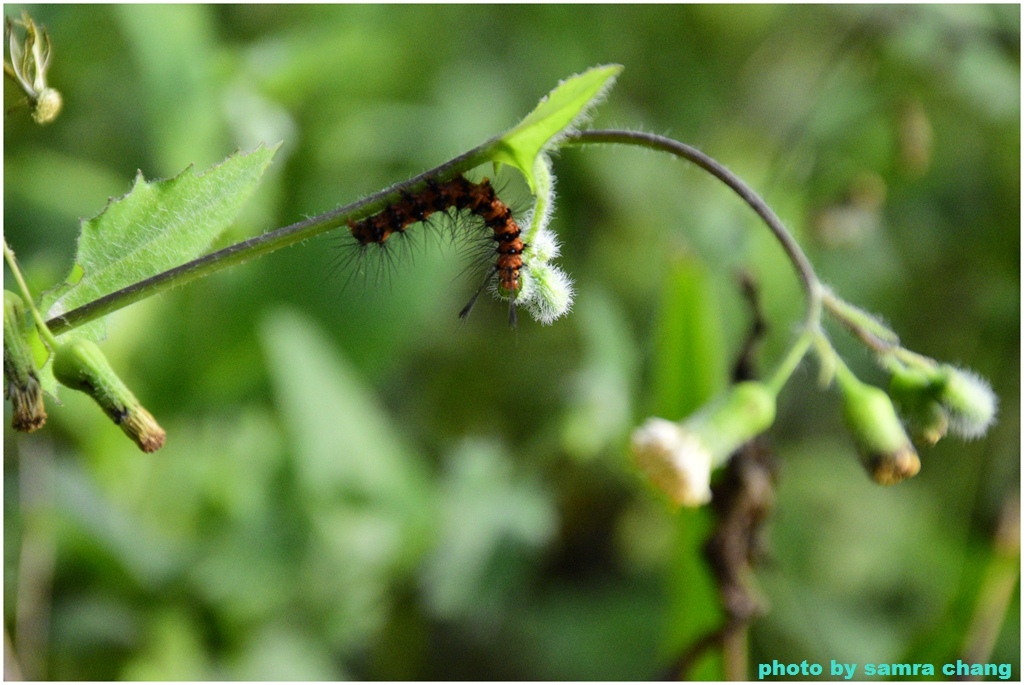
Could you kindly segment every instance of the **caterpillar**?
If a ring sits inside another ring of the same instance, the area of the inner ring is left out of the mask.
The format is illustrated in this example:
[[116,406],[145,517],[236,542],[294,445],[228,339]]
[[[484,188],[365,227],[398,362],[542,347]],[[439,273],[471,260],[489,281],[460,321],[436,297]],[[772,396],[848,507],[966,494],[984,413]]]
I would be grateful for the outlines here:
[[372,244],[385,247],[386,241],[394,234],[403,235],[412,224],[425,221],[433,214],[454,208],[459,211],[466,210],[480,218],[492,234],[489,239],[497,244],[493,252],[497,255],[482,284],[458,315],[462,320],[468,316],[481,292],[496,278],[499,290],[508,294],[510,302],[509,323],[512,328],[517,325],[516,294],[520,288],[520,271],[525,268],[523,252],[527,246],[520,237],[522,232],[509,207],[499,197],[487,177],[477,184],[460,175],[444,183],[429,178],[424,189],[416,193],[402,192],[398,201],[387,206],[378,213],[359,221],[349,221],[348,226],[353,237],[360,247],[365,248]]

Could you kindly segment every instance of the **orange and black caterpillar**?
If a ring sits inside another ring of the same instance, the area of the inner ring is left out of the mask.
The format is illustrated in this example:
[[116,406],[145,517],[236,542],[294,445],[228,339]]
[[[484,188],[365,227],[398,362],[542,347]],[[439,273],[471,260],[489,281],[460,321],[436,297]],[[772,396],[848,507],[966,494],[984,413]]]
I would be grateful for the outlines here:
[[521,239],[521,230],[508,206],[499,199],[488,178],[476,184],[460,175],[443,184],[431,179],[427,181],[424,189],[416,193],[402,192],[399,200],[376,214],[360,221],[350,221],[348,225],[352,235],[361,247],[373,244],[383,246],[393,233],[403,234],[411,224],[424,221],[436,212],[444,212],[451,208],[466,210],[479,217],[492,232],[491,239],[498,244],[494,251],[497,255],[494,264],[488,271],[483,284],[460,312],[460,318],[466,318],[479,295],[495,276],[500,291],[508,294],[510,301],[509,323],[514,327],[516,322],[515,296],[520,287],[520,272],[524,267],[522,253],[526,246]]

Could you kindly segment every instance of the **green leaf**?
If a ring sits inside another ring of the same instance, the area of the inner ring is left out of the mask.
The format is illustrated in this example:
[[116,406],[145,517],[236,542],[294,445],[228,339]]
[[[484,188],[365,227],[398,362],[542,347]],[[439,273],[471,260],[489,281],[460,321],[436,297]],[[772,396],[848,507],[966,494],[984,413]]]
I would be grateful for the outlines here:
[[664,286],[659,316],[654,369],[654,406],[650,414],[677,421],[690,414],[724,388],[727,374],[721,320],[708,268],[695,257],[684,254],[673,257]]
[[[712,532],[713,521],[708,507],[697,509],[682,509],[676,516],[676,539],[668,570],[667,628],[663,646],[664,653],[673,658],[710,631],[721,625],[723,614],[711,572],[703,557],[703,549]],[[715,681],[723,678],[723,667],[720,651],[711,650],[693,664],[688,678],[695,680]]]
[[493,617],[507,600],[517,601],[515,572],[508,559],[502,559],[501,553],[510,546],[516,550],[515,559],[523,558],[520,547],[538,548],[549,541],[556,531],[556,514],[551,496],[535,478],[519,476],[515,471],[512,459],[497,445],[480,439],[466,439],[447,460],[446,475],[440,489],[439,541],[421,568],[422,585],[427,603],[434,615],[446,620],[468,617]]
[[362,381],[359,373],[310,319],[288,310],[277,310],[268,316],[262,328],[270,376],[294,461],[289,466],[308,525],[309,555],[303,559],[303,601],[318,607],[318,619],[328,632],[332,643],[343,649],[369,644],[384,626],[391,595],[391,585],[413,571],[433,540],[436,504],[426,460],[402,438],[403,427],[385,408],[375,392]]
[[537,191],[534,173],[535,160],[543,151],[551,146],[604,97],[623,67],[619,65],[605,65],[591,69],[562,81],[550,94],[541,100],[537,107],[516,126],[502,136],[496,145],[493,159],[497,164],[506,163],[516,167],[526,176],[532,191]]
[[184,680],[202,680],[215,677],[208,648],[201,638],[202,632],[187,610],[179,608],[161,609],[150,621],[145,641],[138,651],[134,652],[125,665],[121,675],[125,680],[160,680],[164,678]]
[[[65,313],[100,297],[199,257],[219,234],[229,226],[258,183],[278,148],[261,147],[248,154],[237,153],[204,173],[197,175],[191,166],[172,179],[147,181],[139,174],[130,192],[117,200],[111,200],[99,215],[82,223],[75,263],[64,285],[44,295],[42,303],[50,317]],[[105,334],[105,317],[74,330],[76,336],[100,341]]]
[[282,415],[299,454],[297,480],[308,502],[333,501],[340,496],[356,498],[360,502],[377,504],[394,513],[397,518],[417,524],[427,508],[429,475],[424,468],[422,456],[415,453],[401,437],[401,432],[372,390],[365,385],[358,373],[316,326],[302,315],[281,309],[269,315],[263,330],[270,371]]

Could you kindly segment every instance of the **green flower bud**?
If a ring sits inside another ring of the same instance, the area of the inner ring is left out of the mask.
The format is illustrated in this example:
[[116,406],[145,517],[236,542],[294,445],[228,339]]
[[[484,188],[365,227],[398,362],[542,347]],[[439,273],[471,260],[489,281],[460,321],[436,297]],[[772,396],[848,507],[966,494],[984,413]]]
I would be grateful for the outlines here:
[[939,384],[937,398],[949,415],[950,429],[962,437],[971,439],[983,436],[994,421],[997,411],[997,399],[986,380],[972,372],[956,368],[947,364],[942,364],[936,373],[944,382]]
[[59,347],[55,350],[53,368],[56,379],[67,387],[87,393],[96,401],[107,415],[145,452],[154,452],[164,444],[166,434],[115,373],[98,347],[90,341],[80,340]]
[[543,324],[548,325],[569,311],[572,304],[574,295],[571,279],[558,267],[545,263],[537,262],[521,272],[522,289],[517,297],[517,302],[527,309],[535,319]]
[[933,445],[946,435],[949,425],[949,415],[937,399],[942,383],[926,370],[919,368],[908,368],[895,371],[890,382],[889,393],[896,405],[901,416],[907,421],[915,440],[928,445]]
[[725,394],[679,424],[659,418],[650,418],[634,432],[631,443],[634,460],[653,484],[667,494],[676,505],[699,506],[711,500],[710,479],[712,469],[724,463],[735,450],[770,427],[775,417],[775,395],[766,385],[756,382],[743,382],[734,386]]
[[32,432],[44,426],[47,417],[43,399],[43,394],[32,353],[28,341],[31,329],[26,323],[24,302],[20,296],[12,292],[4,290],[4,397],[11,399],[13,412],[12,426],[15,430],[23,432]]
[[840,364],[836,376],[842,396],[845,421],[854,438],[863,464],[875,481],[884,485],[892,485],[917,474],[920,469],[920,460],[896,414],[892,401],[883,390],[860,382],[848,369]]
[[725,462],[731,454],[741,446],[768,429],[774,423],[776,407],[776,395],[766,384],[747,380],[732,386],[725,395],[711,403],[686,420],[684,424],[701,433],[712,452],[714,465],[718,466]]
[[997,411],[997,399],[986,381],[972,372],[959,369],[948,364],[937,365],[921,364],[895,372],[890,385],[890,389],[903,414],[924,438],[932,443],[945,434],[947,428],[962,437],[970,439],[983,436],[994,421]]

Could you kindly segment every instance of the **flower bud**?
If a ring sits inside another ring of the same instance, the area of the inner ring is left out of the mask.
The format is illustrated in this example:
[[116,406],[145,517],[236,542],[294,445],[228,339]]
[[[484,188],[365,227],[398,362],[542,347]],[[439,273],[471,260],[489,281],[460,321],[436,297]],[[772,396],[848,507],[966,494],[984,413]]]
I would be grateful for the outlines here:
[[933,445],[946,435],[949,425],[949,414],[936,398],[942,385],[926,369],[916,368],[904,368],[895,372],[890,382],[889,395],[895,403],[901,416],[906,420],[915,440],[928,445]]
[[12,292],[4,290],[4,397],[11,399],[13,412],[12,426],[15,430],[23,432],[32,432],[44,426],[47,417],[44,404],[42,391],[32,353],[28,341],[30,327],[26,326],[24,302],[20,296]]
[[697,436],[687,431],[680,424],[652,416],[635,430],[632,436],[631,445],[634,458],[638,466],[655,486],[667,494],[677,506],[697,507],[711,500],[710,481],[712,466],[712,455]]
[[994,421],[997,410],[997,399],[986,380],[971,372],[947,365],[921,364],[894,372],[890,389],[902,412],[923,437],[933,443],[945,434],[947,428],[962,437],[970,439],[982,436]]
[[538,262],[531,265],[521,273],[523,286],[517,299],[531,314],[536,320],[547,326],[570,310],[574,294],[571,280],[565,272],[553,265]]
[[631,444],[636,463],[647,477],[677,505],[698,506],[711,500],[710,479],[712,469],[723,464],[735,450],[770,427],[775,418],[775,395],[767,386],[756,382],[743,382],[734,386],[725,394],[679,424],[659,418],[650,418],[633,433]]
[[938,387],[937,399],[948,413],[952,431],[965,438],[971,439],[983,436],[995,420],[997,409],[997,399],[986,380],[970,371],[959,369],[947,364],[942,364],[936,373],[944,380]]
[[758,382],[746,381],[732,386],[725,395],[708,405],[686,420],[685,424],[699,430],[712,451],[714,466],[724,463],[735,450],[769,428],[775,420],[776,394],[766,385]]
[[885,485],[892,485],[917,474],[920,469],[920,460],[896,414],[892,401],[886,393],[879,388],[862,383],[847,369],[840,365],[836,376],[842,396],[845,421],[857,445],[862,463],[876,482]]
[[98,347],[90,341],[80,340],[59,347],[55,350],[53,368],[56,379],[65,386],[87,393],[96,401],[107,415],[145,452],[154,452],[164,444],[166,434],[114,372]]
[[526,252],[530,258],[530,263],[538,262],[547,263],[557,258],[560,254],[560,248],[555,234],[546,226],[539,229],[535,235],[531,240]]
[[61,94],[55,89],[47,87],[42,90],[35,102],[32,112],[32,117],[37,124],[44,125],[48,124],[54,121],[60,112],[63,103]]
[[[47,71],[50,65],[51,51],[51,43],[48,33],[36,25],[28,13],[24,13],[21,21],[6,20],[6,36],[11,59],[9,63],[5,61],[5,74],[14,80],[25,94],[32,107],[32,117],[40,125],[51,123],[58,115],[62,106],[62,98],[59,92],[47,85]],[[15,35],[14,28],[15,23],[24,29],[24,38]]]

